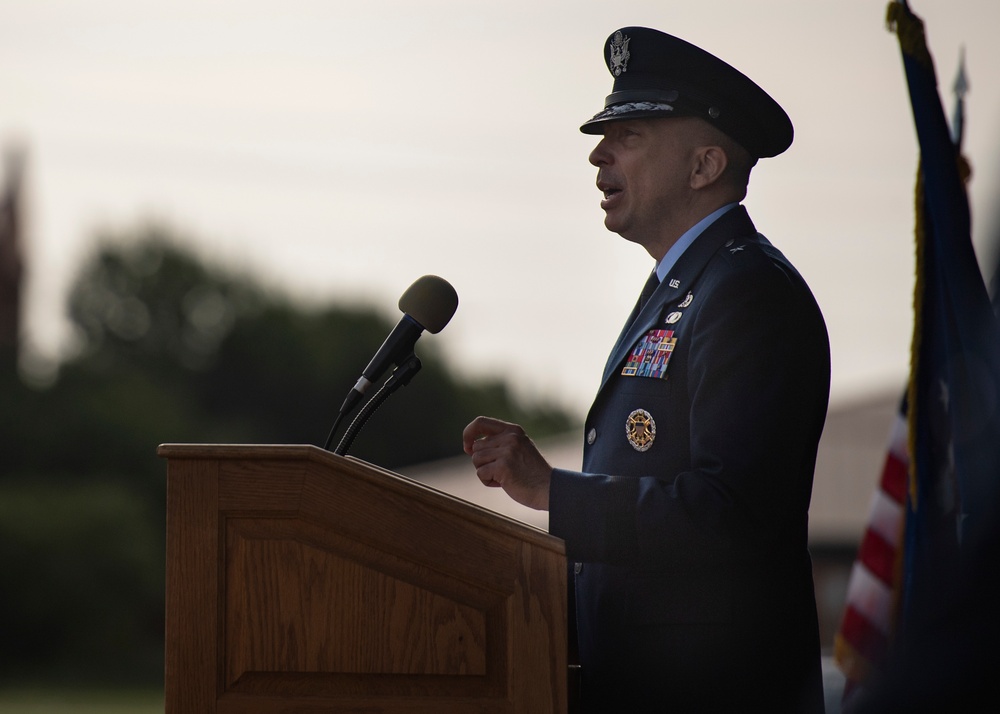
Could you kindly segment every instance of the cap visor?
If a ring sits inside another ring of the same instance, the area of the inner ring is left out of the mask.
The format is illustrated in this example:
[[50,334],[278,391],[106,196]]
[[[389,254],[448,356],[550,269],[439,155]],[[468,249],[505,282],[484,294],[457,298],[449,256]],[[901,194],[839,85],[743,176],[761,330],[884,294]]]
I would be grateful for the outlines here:
[[640,101],[617,104],[607,108],[590,119],[581,126],[580,131],[586,134],[603,134],[603,125],[608,122],[630,119],[649,118],[667,118],[675,115],[673,106],[667,103],[659,102]]

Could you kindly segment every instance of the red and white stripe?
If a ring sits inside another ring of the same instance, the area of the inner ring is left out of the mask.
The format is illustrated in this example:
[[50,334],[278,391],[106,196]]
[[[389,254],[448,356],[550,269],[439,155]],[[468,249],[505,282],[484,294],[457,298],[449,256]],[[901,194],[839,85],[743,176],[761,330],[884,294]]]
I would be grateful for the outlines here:
[[835,642],[835,658],[846,679],[845,699],[849,698],[871,673],[883,664],[893,630],[898,592],[898,578],[903,536],[904,516],[909,464],[906,415],[898,414],[892,432],[888,451],[879,486],[872,499],[868,522],[850,578],[843,618]]

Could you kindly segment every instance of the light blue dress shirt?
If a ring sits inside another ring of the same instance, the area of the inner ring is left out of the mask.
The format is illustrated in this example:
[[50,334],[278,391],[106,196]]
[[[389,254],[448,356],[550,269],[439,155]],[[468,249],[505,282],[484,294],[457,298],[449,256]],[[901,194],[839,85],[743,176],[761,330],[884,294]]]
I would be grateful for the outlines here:
[[735,202],[724,205],[701,220],[685,232],[671,247],[658,264],[656,268],[657,278],[661,283],[683,253],[696,239],[700,234],[719,218],[738,204]]

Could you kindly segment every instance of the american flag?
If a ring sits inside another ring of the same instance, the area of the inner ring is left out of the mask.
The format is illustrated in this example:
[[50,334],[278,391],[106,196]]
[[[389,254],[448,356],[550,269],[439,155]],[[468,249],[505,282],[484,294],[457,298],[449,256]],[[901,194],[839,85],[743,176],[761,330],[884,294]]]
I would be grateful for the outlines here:
[[[893,524],[896,539],[881,543],[885,524],[874,517],[861,549],[839,637],[838,657],[848,679],[846,707],[863,711],[959,711],[990,691],[1000,648],[1000,432],[1000,334],[971,240],[971,219],[965,185],[970,171],[960,152],[964,71],[957,83],[959,105],[953,134],[944,116],[922,22],[903,0],[889,4],[888,22],[899,38],[920,150],[916,200],[917,266],[910,376],[906,399],[906,448],[896,434],[888,462],[901,461],[908,466],[902,504],[902,531]],[[885,494],[898,493],[898,475],[883,479]]]
[[891,638],[899,585],[905,505],[908,480],[908,425],[904,398],[894,423],[879,484],[871,500],[868,522],[850,578],[842,622],[835,639],[835,658],[845,677],[844,701],[853,697],[857,689],[871,674],[882,666],[888,651]]

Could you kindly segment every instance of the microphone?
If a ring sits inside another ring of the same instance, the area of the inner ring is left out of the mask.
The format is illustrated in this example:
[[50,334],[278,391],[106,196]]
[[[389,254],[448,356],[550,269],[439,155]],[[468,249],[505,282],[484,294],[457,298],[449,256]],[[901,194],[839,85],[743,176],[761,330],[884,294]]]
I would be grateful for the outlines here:
[[425,275],[414,282],[399,298],[398,307],[404,314],[369,363],[345,400],[340,410],[342,415],[354,407],[371,385],[381,377],[391,364],[400,365],[413,351],[415,343],[425,329],[433,334],[440,332],[448,323],[456,311],[458,304],[457,292],[445,279],[433,275]]

